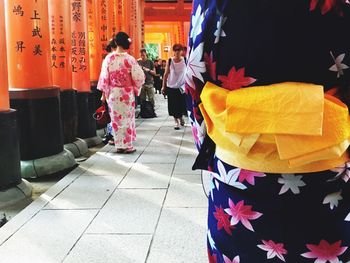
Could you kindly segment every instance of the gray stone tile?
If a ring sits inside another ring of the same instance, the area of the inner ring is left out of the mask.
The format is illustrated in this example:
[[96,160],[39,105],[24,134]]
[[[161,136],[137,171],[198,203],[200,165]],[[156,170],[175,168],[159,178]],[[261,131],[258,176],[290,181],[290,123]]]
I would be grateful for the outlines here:
[[102,209],[87,231],[89,233],[137,233],[148,234],[153,233],[157,222],[163,201],[165,196],[166,190],[131,189],[117,189],[113,195]]
[[31,262],[42,263],[61,262],[78,239],[82,234],[97,212],[94,210],[85,211],[63,210],[43,210],[25,225],[8,240],[0,246],[1,262],[17,263],[18,262]]
[[178,147],[169,147],[165,148],[159,147],[152,147],[150,146],[146,148],[144,152],[137,161],[137,163],[175,163],[177,157],[178,151]]
[[179,154],[190,154],[196,156],[197,156],[198,152],[198,150],[196,148],[193,140],[187,140],[184,138],[183,138]]
[[195,161],[196,156],[195,155],[187,154],[179,154],[176,161],[175,165],[174,174],[200,174],[200,171],[198,170],[192,170],[192,167]]
[[166,147],[164,148],[170,147],[174,147],[178,149],[182,142],[182,137],[180,136],[173,137],[165,136],[161,135],[163,136],[155,136],[152,140],[149,146],[152,147]]
[[44,209],[88,209],[101,208],[106,201],[110,196],[115,188],[117,187],[118,183],[122,180],[122,176],[95,176],[86,172],[85,174],[79,177],[62,192],[52,200],[48,204]]
[[114,263],[118,262],[123,263],[144,263],[146,258],[148,249],[151,241],[152,235],[129,235],[99,234],[85,234],[79,241],[63,263]]
[[176,137],[180,136],[183,137],[184,129],[182,128],[179,129],[181,130],[174,130],[174,124],[173,122],[168,126],[164,126],[159,129],[156,136],[161,136]]
[[169,189],[166,198],[164,206],[169,207],[207,207],[207,198],[204,193],[202,185],[200,180],[200,175],[195,175],[199,177],[195,182],[189,175],[183,175],[183,178],[177,177],[172,177],[171,180]]
[[207,255],[206,235],[207,229],[206,223],[207,221],[207,209],[203,208],[165,208],[162,212],[159,224],[158,224],[153,242],[151,247],[149,256],[146,262],[151,263],[167,262],[168,263],[201,263],[208,262]]
[[170,178],[173,168],[173,164],[142,164],[136,163],[128,173],[121,183],[117,188],[167,188],[169,183]]
[[111,159],[112,160],[113,160],[119,164],[126,165],[130,165],[136,161],[144,151],[143,149],[137,149],[137,151],[131,154],[116,153],[116,151],[115,147],[112,151],[106,154],[106,157]]
[[134,163],[126,160],[123,160],[122,157],[117,156],[117,154],[108,154],[103,159],[99,161],[94,163],[89,169],[88,171],[92,174],[96,175],[97,176],[121,176],[125,175],[132,165]]
[[14,217],[0,229],[0,244],[2,243],[25,224],[45,206],[51,200],[56,196],[65,188],[74,181],[77,177],[86,172],[86,170],[80,166],[67,175],[54,185],[47,191],[35,200]]

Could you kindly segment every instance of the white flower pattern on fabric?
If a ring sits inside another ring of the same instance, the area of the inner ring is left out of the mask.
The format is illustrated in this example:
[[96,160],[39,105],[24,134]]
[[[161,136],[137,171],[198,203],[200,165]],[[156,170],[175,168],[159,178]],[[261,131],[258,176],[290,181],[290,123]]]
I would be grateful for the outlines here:
[[329,68],[330,71],[337,72],[337,77],[338,79],[341,75],[345,75],[344,74],[343,70],[350,68],[347,65],[342,63],[343,60],[345,56],[345,53],[341,54],[335,58],[332,52],[330,52],[331,55],[335,63],[334,65]]
[[227,17],[223,17],[223,15],[221,15],[217,23],[217,29],[214,33],[214,34],[216,37],[214,43],[215,44],[219,42],[221,36],[222,37],[226,37],[226,33],[223,31],[222,27],[225,23],[227,19]]
[[300,192],[299,186],[300,187],[307,185],[301,180],[302,176],[301,175],[297,176],[296,176],[293,174],[281,174],[282,178],[278,178],[278,183],[283,184],[283,185],[279,193],[279,195],[286,193],[289,190],[291,190],[293,194],[299,194]]
[[332,210],[335,208],[333,207],[338,207],[338,205],[339,201],[343,199],[343,197],[341,195],[341,191],[337,192],[329,194],[324,198],[323,203],[324,204],[330,204],[330,209]]
[[211,249],[216,249],[215,242],[212,237],[211,234],[210,230],[208,230],[207,234],[209,243],[211,247]]
[[202,10],[201,5],[198,5],[195,15],[192,15],[191,22],[192,26],[192,30],[191,31],[190,36],[193,40],[193,44],[195,42],[196,38],[202,31],[202,24],[204,20],[204,12],[202,15]]
[[202,41],[190,54],[188,60],[186,74],[186,82],[193,90],[195,87],[195,83],[194,85],[193,77],[195,77],[201,81],[202,82],[204,82],[203,76],[200,74],[206,72],[206,66],[204,61],[202,61],[203,51],[204,47],[204,43]]
[[240,169],[238,168],[233,169],[226,172],[226,170],[223,164],[219,159],[217,163],[218,168],[220,181],[237,188],[243,190],[247,188],[244,184],[241,183],[237,180],[240,173]]
[[337,178],[340,176],[341,176],[344,181],[347,182],[349,181],[350,177],[350,162],[347,162],[340,166],[330,170],[337,173],[338,174],[334,177]]

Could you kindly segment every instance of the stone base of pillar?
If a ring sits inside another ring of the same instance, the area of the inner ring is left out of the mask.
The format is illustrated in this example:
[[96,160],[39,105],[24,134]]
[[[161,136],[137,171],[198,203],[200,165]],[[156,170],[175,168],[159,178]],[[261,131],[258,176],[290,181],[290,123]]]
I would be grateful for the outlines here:
[[77,134],[78,118],[76,91],[74,90],[65,90],[60,92],[61,117],[62,121],[63,132],[64,144],[68,144],[73,143],[76,139]]
[[85,141],[89,148],[92,147],[96,146],[102,143],[102,138],[99,136],[93,136],[95,137],[87,138],[82,139]]
[[95,104],[95,99],[94,94],[86,92],[78,92],[77,95],[78,117],[78,130],[77,137],[84,139],[87,138],[95,137],[96,135],[96,122],[94,118],[93,117],[93,113],[94,115],[96,109]]
[[31,184],[27,181],[23,179],[19,184],[8,189],[4,191],[0,191],[0,209],[13,205],[23,200],[31,197],[32,193],[32,188]]
[[63,151],[63,143],[62,126],[60,108],[60,91],[56,88],[45,88],[41,89],[10,89],[10,106],[18,111],[18,120],[20,131],[20,154],[21,160],[32,160],[54,155],[58,154]]
[[[16,185],[17,185],[21,182],[20,165],[19,135],[17,123],[17,111],[10,109],[12,110],[6,111],[1,111],[0,114],[0,191],[5,190]],[[0,200],[1,203],[1,197]]]
[[70,143],[64,145],[64,149],[69,151],[73,154],[75,158],[80,157],[84,155],[88,152],[88,148],[87,141],[86,143],[83,139],[77,138],[74,142]]
[[67,150],[61,151],[61,153],[54,155],[42,158],[31,160],[21,161],[21,172],[22,178],[36,178],[48,175],[67,170],[75,166],[76,162],[72,153]]
[[102,138],[105,136],[107,130],[105,129],[107,128],[101,128],[103,129],[99,129],[96,131],[97,135],[98,136]]

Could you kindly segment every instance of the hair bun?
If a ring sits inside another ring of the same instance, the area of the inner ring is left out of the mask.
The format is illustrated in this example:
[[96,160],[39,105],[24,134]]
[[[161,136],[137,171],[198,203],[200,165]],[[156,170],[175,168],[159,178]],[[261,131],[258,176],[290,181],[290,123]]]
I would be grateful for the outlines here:
[[127,33],[123,32],[118,32],[115,36],[115,44],[116,42],[117,46],[120,46],[124,48],[124,49],[128,49],[130,45],[131,41],[131,40]]

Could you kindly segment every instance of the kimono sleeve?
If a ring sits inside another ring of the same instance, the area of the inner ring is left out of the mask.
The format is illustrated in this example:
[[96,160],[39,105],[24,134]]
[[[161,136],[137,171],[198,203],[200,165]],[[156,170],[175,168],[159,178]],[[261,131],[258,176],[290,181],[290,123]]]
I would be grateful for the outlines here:
[[132,64],[131,73],[132,80],[135,88],[139,88],[144,84],[145,80],[145,75],[141,67],[135,59]]
[[97,85],[97,89],[108,94],[109,88],[109,72],[108,65],[109,57],[107,56],[104,60],[102,64],[101,71],[99,78],[99,80]]

